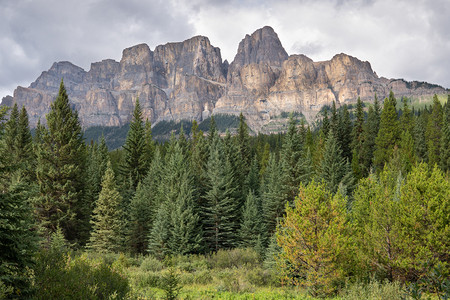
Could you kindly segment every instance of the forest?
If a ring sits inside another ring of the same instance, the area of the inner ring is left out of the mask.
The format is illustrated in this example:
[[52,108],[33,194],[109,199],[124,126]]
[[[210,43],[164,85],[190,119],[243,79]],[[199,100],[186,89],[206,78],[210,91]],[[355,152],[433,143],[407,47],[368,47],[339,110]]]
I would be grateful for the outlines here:
[[450,99],[441,102],[436,95],[430,105],[415,109],[407,98],[397,100],[392,92],[382,101],[363,103],[360,99],[351,109],[346,105],[323,108],[318,126],[308,125],[300,114],[291,114],[286,132],[282,134],[252,135],[241,113],[236,132],[220,132],[212,115],[206,132],[194,120],[187,134],[183,128],[164,142],[153,140],[151,123],[144,119],[138,98],[123,147],[109,152],[104,138],[86,143],[78,116],[71,108],[66,90],[62,81],[60,90],[44,122],[39,122],[32,136],[25,107],[2,108],[0,114],[0,299],[282,299],[447,299],[450,295],[449,268],[450,256]]

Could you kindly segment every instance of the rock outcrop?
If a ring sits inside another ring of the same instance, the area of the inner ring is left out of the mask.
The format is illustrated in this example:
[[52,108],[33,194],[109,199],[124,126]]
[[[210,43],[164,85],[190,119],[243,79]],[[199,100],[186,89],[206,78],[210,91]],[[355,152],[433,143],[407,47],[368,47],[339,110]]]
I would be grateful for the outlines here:
[[207,37],[197,36],[182,42],[157,46],[153,52],[145,43],[124,49],[120,62],[109,59],[94,63],[88,72],[68,62],[55,63],[27,88],[19,87],[14,91],[14,96],[3,98],[3,105],[11,105],[16,102],[27,107],[31,127],[35,126],[39,119],[44,123],[52,101],[56,96],[62,78],[74,107],[78,110],[83,127],[98,126],[119,126],[129,122],[136,99],[139,98],[145,116],[154,124],[163,120],[202,120],[214,113],[238,114],[243,112],[253,130],[271,132],[269,124],[284,112],[301,112],[309,119],[313,118],[322,106],[335,101],[339,104],[353,102],[359,97],[364,100],[373,100],[375,93],[381,98],[386,97],[391,89],[398,96],[416,97],[447,93],[447,90],[437,85],[378,77],[368,62],[364,62],[345,54],[338,54],[328,61],[316,62],[303,55],[287,55],[274,29],[265,27],[245,37],[240,43],[234,60],[229,64],[221,58],[220,49],[213,47]]

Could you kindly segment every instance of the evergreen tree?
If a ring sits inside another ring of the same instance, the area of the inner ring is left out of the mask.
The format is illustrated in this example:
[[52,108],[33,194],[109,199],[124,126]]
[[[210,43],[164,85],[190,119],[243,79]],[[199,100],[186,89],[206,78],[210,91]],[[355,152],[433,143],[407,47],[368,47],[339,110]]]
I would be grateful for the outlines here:
[[98,198],[101,188],[102,179],[105,173],[108,161],[109,161],[108,148],[107,148],[104,136],[102,134],[100,145],[94,144],[88,147],[87,168],[87,189],[86,194],[87,200],[91,208],[91,210],[95,207],[95,203]]
[[147,160],[148,156],[148,152],[146,151],[148,147],[146,140],[146,134],[139,99],[136,99],[136,102],[126,141],[123,147],[125,154],[125,159],[124,164],[122,167],[122,176],[123,174],[125,184],[131,184],[130,188],[134,191],[137,186],[138,182],[144,178],[148,168]]
[[147,169],[150,165],[151,161],[152,161],[155,150],[155,146],[152,135],[152,130],[150,121],[147,119],[144,126],[145,144],[145,156],[144,160],[146,164]]
[[328,133],[330,129],[330,122],[328,118],[328,110],[325,108],[324,107],[322,114],[322,125],[321,130],[325,136],[328,136]]
[[150,168],[144,180],[139,183],[135,194],[130,203],[130,222],[129,245],[133,253],[145,253],[148,247],[148,237],[151,231],[153,223],[155,219],[158,208],[161,204],[158,198],[158,187],[161,185],[163,176],[163,161],[158,148],[156,148],[153,159],[151,163]]
[[37,178],[40,190],[40,196],[36,204],[36,209],[43,233],[47,237],[60,226],[68,241],[72,242],[77,241],[84,243],[88,236],[90,207],[85,201],[85,165],[86,161],[84,140],[82,134],[82,129],[76,111],[72,111],[64,85],[62,81],[56,100],[51,105],[51,109],[47,116],[47,123],[48,129],[41,128],[40,133],[42,142],[38,145],[37,162]]
[[238,146],[244,168],[247,168],[247,170],[245,170],[244,175],[246,176],[248,172],[248,166],[249,168],[252,158],[252,157],[250,145],[250,139],[248,127],[245,121],[245,119],[241,111],[239,118],[239,125],[237,135]]
[[236,200],[234,196],[237,188],[234,184],[233,171],[229,162],[225,156],[222,144],[218,137],[215,137],[211,145],[209,159],[207,165],[207,190],[205,196],[205,202],[206,206],[202,209],[204,214],[203,218],[205,239],[210,250],[216,251],[220,249],[231,248],[236,245],[236,235],[239,224],[236,221],[236,215],[238,215]]
[[364,177],[368,175],[372,167],[374,151],[375,151],[375,141],[378,134],[380,121],[380,111],[377,98],[375,94],[374,102],[373,106],[369,106],[367,119],[363,127],[363,143],[360,157],[362,158],[363,166],[361,176]]
[[261,213],[262,211],[260,200],[251,190],[246,199],[242,214],[242,220],[239,232],[240,240],[240,245],[243,247],[251,247],[256,248],[261,241],[264,233],[263,230],[263,225]]
[[17,161],[20,167],[24,172],[25,175],[31,180],[35,180],[35,156],[33,150],[32,135],[29,126],[29,121],[27,112],[24,106],[23,106],[20,112],[18,120],[18,125],[17,136],[15,144],[15,150],[17,154]]
[[120,207],[122,201],[121,196],[117,189],[114,174],[111,163],[108,161],[107,167],[102,182],[102,189],[93,212],[91,221],[92,225],[92,231],[88,246],[92,250],[100,252],[117,252],[122,250],[123,240],[123,216]]
[[257,156],[255,155],[251,163],[250,168],[245,184],[245,189],[247,193],[251,191],[257,196],[259,196],[260,188],[260,178],[259,174],[260,174],[259,166]]
[[282,188],[280,182],[282,174],[282,170],[279,163],[276,159],[274,153],[271,153],[267,167],[266,172],[263,178],[262,189],[262,210],[263,220],[267,231],[270,235],[275,231],[278,220],[283,216],[286,200],[283,196],[282,192]]
[[353,178],[349,164],[342,156],[342,151],[340,148],[332,131],[330,131],[329,135],[326,142],[324,156],[319,169],[318,176],[319,180],[323,180],[327,185],[328,189],[333,193],[337,191],[339,186],[342,185],[347,189],[351,191],[353,187]]
[[392,156],[394,148],[394,146],[398,146],[400,139],[400,130],[397,118],[396,105],[396,99],[395,99],[392,91],[391,90],[389,97],[385,99],[381,115],[379,131],[377,136],[375,140],[375,149],[373,161],[374,166],[379,170],[383,169],[385,163],[387,163]]
[[435,164],[440,164],[440,155],[441,139],[441,135],[443,124],[443,117],[442,106],[436,94],[433,98],[433,103],[431,115],[429,116],[428,121],[426,132],[427,141],[428,159],[428,163],[432,166]]
[[170,222],[170,214],[169,216],[170,209],[167,207],[171,204],[164,201],[159,207],[156,213],[155,219],[152,226],[149,236],[149,240],[148,249],[149,253],[159,259],[163,259],[165,257],[170,253],[170,249],[168,244],[169,240]]
[[418,116],[414,126],[414,132],[413,130],[414,138],[414,144],[415,156],[418,162],[425,162],[428,160],[427,153],[426,132],[427,116],[427,113],[423,113],[419,116]]
[[[3,189],[0,196],[0,281],[3,285],[12,289],[10,298],[15,298],[28,299],[32,294],[32,286],[31,282],[32,278],[33,257],[37,247],[37,240],[30,202],[30,198],[32,195],[32,190],[30,186],[20,181],[9,183],[8,189]],[[3,156],[0,160],[4,160]]]
[[308,183],[310,174],[305,173],[303,157],[303,147],[296,125],[296,121],[291,114],[289,121],[288,130],[284,139],[281,152],[281,164],[283,172],[282,175],[281,182],[283,189],[283,193],[286,200],[292,203],[297,193],[300,182]]
[[443,123],[441,139],[441,146],[440,153],[441,157],[440,158],[441,168],[444,172],[448,172],[450,169],[450,94],[446,103],[444,107],[443,118]]
[[348,109],[345,103],[341,109],[340,109],[338,117],[337,131],[335,132],[337,140],[339,145],[342,150],[342,155],[346,160],[351,161],[352,155],[352,147],[351,149],[352,141],[352,125],[349,114]]
[[301,184],[299,194],[295,201],[294,207],[286,206],[286,216],[277,229],[277,241],[281,249],[279,263],[284,276],[284,281],[307,289],[314,297],[330,295],[335,291],[338,284],[344,279],[345,273],[344,263],[348,248],[345,201],[339,193],[334,196],[327,190],[324,183],[316,183],[312,181],[306,188]]
[[356,109],[356,120],[353,129],[352,133],[353,137],[352,150],[353,148],[352,157],[352,166],[353,172],[356,178],[362,178],[364,170],[363,159],[362,155],[363,149],[364,139],[363,141],[364,135],[364,117],[363,104],[360,98],[358,97]]

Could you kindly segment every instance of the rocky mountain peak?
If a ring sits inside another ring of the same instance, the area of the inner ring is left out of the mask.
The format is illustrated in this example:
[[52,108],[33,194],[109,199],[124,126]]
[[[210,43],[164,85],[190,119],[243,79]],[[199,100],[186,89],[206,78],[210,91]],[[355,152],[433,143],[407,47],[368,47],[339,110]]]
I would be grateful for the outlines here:
[[268,63],[270,66],[281,67],[283,61],[287,59],[288,55],[281,43],[278,36],[272,28],[268,26],[262,28],[257,30],[251,35],[246,35],[244,39],[240,42],[237,53],[232,63],[232,64],[241,66],[254,63],[256,64],[263,63]]

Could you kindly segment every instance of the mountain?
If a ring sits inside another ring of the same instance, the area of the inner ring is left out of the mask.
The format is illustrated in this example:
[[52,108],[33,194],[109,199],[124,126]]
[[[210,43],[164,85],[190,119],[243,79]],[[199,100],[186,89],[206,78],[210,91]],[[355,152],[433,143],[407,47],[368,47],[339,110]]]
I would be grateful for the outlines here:
[[312,120],[323,105],[328,105],[334,100],[338,104],[355,102],[358,97],[366,101],[373,101],[375,92],[381,100],[392,90],[397,97],[419,97],[447,93],[447,90],[437,85],[420,82],[408,82],[401,79],[387,79],[379,76],[373,71],[369,62],[364,62],[345,54],[337,54],[329,61],[315,62],[304,55],[288,55],[274,30],[267,26],[245,36],[240,43],[235,57],[231,64],[222,60],[220,50],[212,45],[207,37],[197,36],[182,42],[159,45],[152,51],[145,43],[124,49],[120,62],[109,59],[94,63],[88,72],[69,62],[55,62],[49,70],[44,72],[27,88],[18,86],[13,97],[8,96],[3,99],[2,105],[11,105],[16,102],[27,107],[30,119],[30,124],[33,128],[40,117],[43,124],[52,102],[56,96],[62,77],[73,107],[77,109],[84,128],[95,126],[122,126],[130,121],[135,101],[138,97],[145,116],[154,124],[163,121],[195,120],[201,121],[213,114],[238,114],[243,111],[252,130],[266,132],[276,131],[286,112],[301,112],[308,120]]

